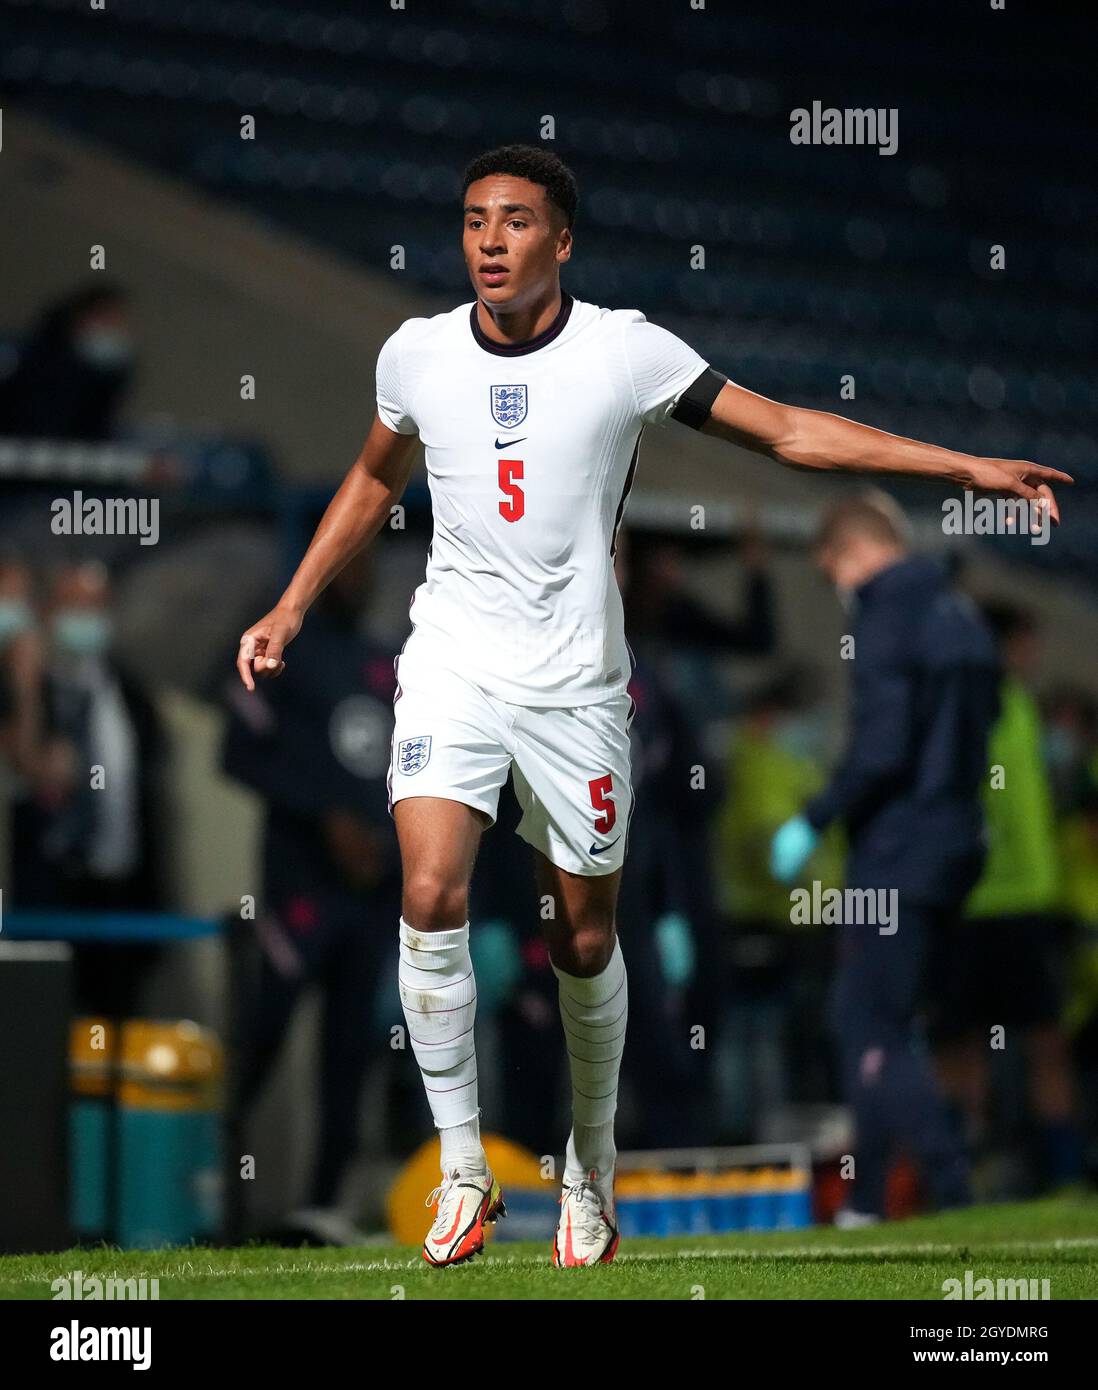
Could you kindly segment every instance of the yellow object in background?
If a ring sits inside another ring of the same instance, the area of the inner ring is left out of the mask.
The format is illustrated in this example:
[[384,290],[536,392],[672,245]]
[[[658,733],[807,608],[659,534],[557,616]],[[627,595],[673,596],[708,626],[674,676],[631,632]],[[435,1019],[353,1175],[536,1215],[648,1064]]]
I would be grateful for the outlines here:
[[810,1190],[811,1185],[811,1175],[807,1170],[793,1167],[776,1172],[772,1185],[777,1192],[798,1192]]
[[646,1175],[640,1172],[626,1172],[617,1177],[615,1183],[616,1196],[619,1200],[623,1198],[633,1198],[644,1195],[647,1190],[646,1181]]
[[[400,1170],[389,1191],[387,1202],[388,1228],[397,1242],[404,1245],[420,1245],[434,1217],[424,1205],[427,1195],[440,1183],[439,1140],[433,1137],[422,1144]],[[482,1139],[490,1170],[502,1188],[505,1200],[512,1189],[533,1189],[543,1193],[548,1187],[559,1193],[560,1181],[558,1176],[550,1182],[543,1177],[540,1161],[532,1152],[499,1135],[485,1134]],[[493,1228],[490,1224],[485,1230],[490,1240]]]
[[196,1109],[213,1109],[217,1105],[224,1068],[223,1050],[215,1034],[190,1021],[161,1022],[153,1020],[131,1019],[123,1023],[121,1033],[119,1103],[125,1107],[171,1112]]
[[217,1035],[193,1022],[132,1019],[122,1023],[115,1118],[117,1207],[115,1233],[118,1243],[127,1248],[153,1249],[219,1237],[222,1219],[223,1165],[220,1112],[224,1057]]

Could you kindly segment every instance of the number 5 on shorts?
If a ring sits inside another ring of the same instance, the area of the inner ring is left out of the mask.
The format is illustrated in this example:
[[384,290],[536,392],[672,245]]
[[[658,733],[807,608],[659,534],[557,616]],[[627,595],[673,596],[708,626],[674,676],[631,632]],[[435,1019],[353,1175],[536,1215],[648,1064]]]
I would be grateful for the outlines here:
[[613,789],[612,776],[608,774],[589,781],[589,792],[592,805],[597,814],[594,827],[597,834],[606,834],[612,829],[616,821],[616,803],[612,800],[610,795]]

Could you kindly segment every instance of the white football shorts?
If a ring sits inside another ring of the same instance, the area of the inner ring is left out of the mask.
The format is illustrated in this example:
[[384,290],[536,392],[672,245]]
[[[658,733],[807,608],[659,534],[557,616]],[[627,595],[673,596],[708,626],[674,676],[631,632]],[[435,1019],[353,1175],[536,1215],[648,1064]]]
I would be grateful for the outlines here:
[[632,802],[629,729],[634,705],[627,693],[593,705],[545,708],[516,705],[492,696],[448,667],[404,653],[398,660],[395,720],[389,776],[390,808],[405,797],[437,797],[458,801],[482,812],[495,822],[500,791],[510,770],[523,815],[516,832],[558,867],[575,874],[599,877],[622,866]]

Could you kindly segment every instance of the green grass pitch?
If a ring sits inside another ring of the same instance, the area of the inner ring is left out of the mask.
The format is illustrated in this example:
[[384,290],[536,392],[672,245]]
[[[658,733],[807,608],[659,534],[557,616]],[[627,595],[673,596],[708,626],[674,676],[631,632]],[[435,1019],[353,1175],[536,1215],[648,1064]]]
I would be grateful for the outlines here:
[[372,1245],[351,1249],[291,1249],[254,1245],[231,1249],[191,1248],[146,1252],[82,1248],[53,1255],[0,1257],[0,1299],[50,1299],[50,1281],[79,1269],[85,1275],[158,1278],[160,1299],[672,1299],[943,1299],[942,1282],[972,1269],[974,1278],[1049,1279],[1052,1300],[1098,1298],[1098,1196],[1072,1196],[929,1216],[853,1232],[822,1228],[796,1232],[624,1241],[612,1266],[558,1272],[550,1266],[547,1246],[492,1242],[475,1262],[444,1270],[426,1268],[415,1248]]

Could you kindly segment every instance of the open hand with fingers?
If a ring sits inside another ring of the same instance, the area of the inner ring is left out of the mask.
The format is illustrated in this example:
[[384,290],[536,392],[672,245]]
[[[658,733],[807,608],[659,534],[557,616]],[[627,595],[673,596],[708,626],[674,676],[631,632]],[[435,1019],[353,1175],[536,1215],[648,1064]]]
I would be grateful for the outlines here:
[[1047,506],[1053,523],[1059,524],[1060,512],[1050,484],[1055,483],[1071,484],[1074,480],[1070,475],[1057,469],[1033,463],[1029,461],[969,456],[965,458],[959,481],[966,490],[1009,495]]

